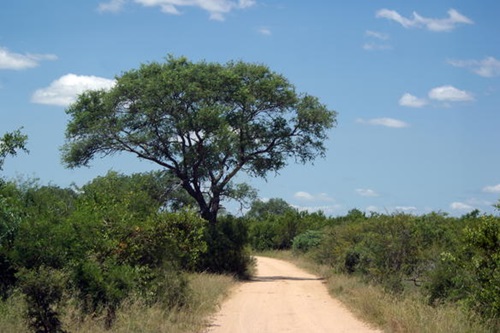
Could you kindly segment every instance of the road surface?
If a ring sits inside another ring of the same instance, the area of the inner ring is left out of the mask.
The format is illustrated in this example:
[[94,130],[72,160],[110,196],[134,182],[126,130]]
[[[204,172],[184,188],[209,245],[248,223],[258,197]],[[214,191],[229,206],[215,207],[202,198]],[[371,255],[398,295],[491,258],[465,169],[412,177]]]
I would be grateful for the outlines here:
[[290,263],[280,260],[262,257],[257,257],[257,274],[251,281],[238,285],[223,304],[207,329],[208,333],[363,333],[370,333],[381,332],[368,326],[354,317],[341,303],[330,297],[321,279],[302,270]]

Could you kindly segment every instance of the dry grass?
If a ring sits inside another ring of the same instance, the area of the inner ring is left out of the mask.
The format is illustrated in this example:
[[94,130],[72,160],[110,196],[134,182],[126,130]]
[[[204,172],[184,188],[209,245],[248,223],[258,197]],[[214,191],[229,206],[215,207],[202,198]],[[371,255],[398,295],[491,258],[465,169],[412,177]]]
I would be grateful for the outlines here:
[[[235,280],[229,276],[206,274],[193,274],[190,278],[191,295],[188,304],[182,308],[172,309],[166,309],[160,304],[148,306],[138,299],[130,299],[123,304],[117,313],[117,319],[111,330],[104,329],[104,318],[81,318],[75,307],[68,306],[62,319],[65,329],[70,332],[79,333],[131,333],[135,332],[148,333],[159,333],[164,332],[172,333],[201,332],[207,327],[211,314],[217,311],[217,306],[227,294],[230,288],[235,284]],[[21,297],[17,296],[5,302],[0,302],[0,333],[18,332],[22,333],[27,331],[22,314],[24,310],[24,304]]]
[[345,275],[335,274],[327,267],[317,265],[303,256],[296,257],[290,252],[268,252],[259,254],[293,262],[301,268],[327,279],[327,286],[331,294],[340,301],[359,318],[379,328],[388,333],[498,333],[498,328],[483,322],[478,318],[465,311],[459,305],[442,305],[438,307],[428,306],[423,296],[416,292],[395,296],[384,292],[382,288],[364,283],[358,278]]
[[21,299],[20,295],[14,295],[5,301],[0,301],[0,333],[4,333],[17,332],[22,333],[27,332],[23,316],[24,310],[24,304]]

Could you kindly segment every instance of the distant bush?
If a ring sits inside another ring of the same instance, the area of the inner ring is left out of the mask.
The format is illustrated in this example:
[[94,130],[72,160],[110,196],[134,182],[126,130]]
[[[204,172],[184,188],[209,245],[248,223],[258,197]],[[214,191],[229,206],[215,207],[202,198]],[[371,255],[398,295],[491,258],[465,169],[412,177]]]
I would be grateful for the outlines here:
[[310,250],[319,246],[321,241],[322,236],[322,232],[318,230],[309,230],[300,234],[293,238],[292,243],[292,249],[297,252],[306,252]]
[[282,250],[291,249],[295,237],[309,230],[319,230],[331,222],[322,212],[316,213],[300,212],[290,206],[286,206],[286,202],[272,198],[269,202],[265,203],[257,201],[247,215],[245,216],[248,221],[249,227],[249,237],[252,248],[258,251],[274,249]]

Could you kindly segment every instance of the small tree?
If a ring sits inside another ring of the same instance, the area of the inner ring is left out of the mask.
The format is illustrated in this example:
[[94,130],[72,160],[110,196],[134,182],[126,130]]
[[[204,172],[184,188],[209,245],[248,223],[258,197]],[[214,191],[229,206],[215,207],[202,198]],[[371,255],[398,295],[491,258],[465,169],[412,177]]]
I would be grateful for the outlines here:
[[305,94],[298,94],[288,80],[263,65],[235,62],[224,64],[202,62],[193,63],[184,58],[168,56],[166,63],[151,63],[142,65],[139,69],[126,72],[116,79],[116,85],[109,91],[88,91],[79,96],[76,102],[66,110],[70,118],[66,133],[66,142],[62,149],[64,161],[68,167],[86,166],[96,155],[108,155],[119,152],[131,153],[142,159],[151,161],[169,170],[179,179],[179,183],[198,204],[202,217],[214,224],[223,199],[232,196],[237,186],[231,183],[240,170],[256,177],[264,177],[270,172],[276,172],[285,166],[290,157],[304,164],[324,154],[328,130],[335,124],[336,113],[330,110],[315,97]]

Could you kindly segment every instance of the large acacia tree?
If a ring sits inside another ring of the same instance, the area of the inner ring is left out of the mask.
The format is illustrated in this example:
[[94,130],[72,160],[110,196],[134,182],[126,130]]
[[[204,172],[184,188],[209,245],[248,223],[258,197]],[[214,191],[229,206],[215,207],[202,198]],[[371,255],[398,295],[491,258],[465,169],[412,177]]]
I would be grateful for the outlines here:
[[66,142],[62,149],[63,160],[68,167],[86,166],[96,155],[104,156],[119,152],[129,152],[142,159],[151,161],[171,171],[179,180],[179,184],[196,200],[203,218],[215,224],[222,199],[229,197],[239,188],[231,182],[240,171],[256,177],[263,177],[284,167],[290,159],[305,163],[325,154],[324,142],[327,138],[328,130],[336,124],[336,113],[325,106],[315,97],[297,93],[294,86],[283,76],[272,71],[264,65],[241,62],[231,62],[224,64],[204,62],[194,63],[186,59],[169,56],[163,64],[155,62],[144,64],[138,69],[128,71],[116,78],[116,85],[108,91],[86,91],[66,110],[70,118],[66,132]]

